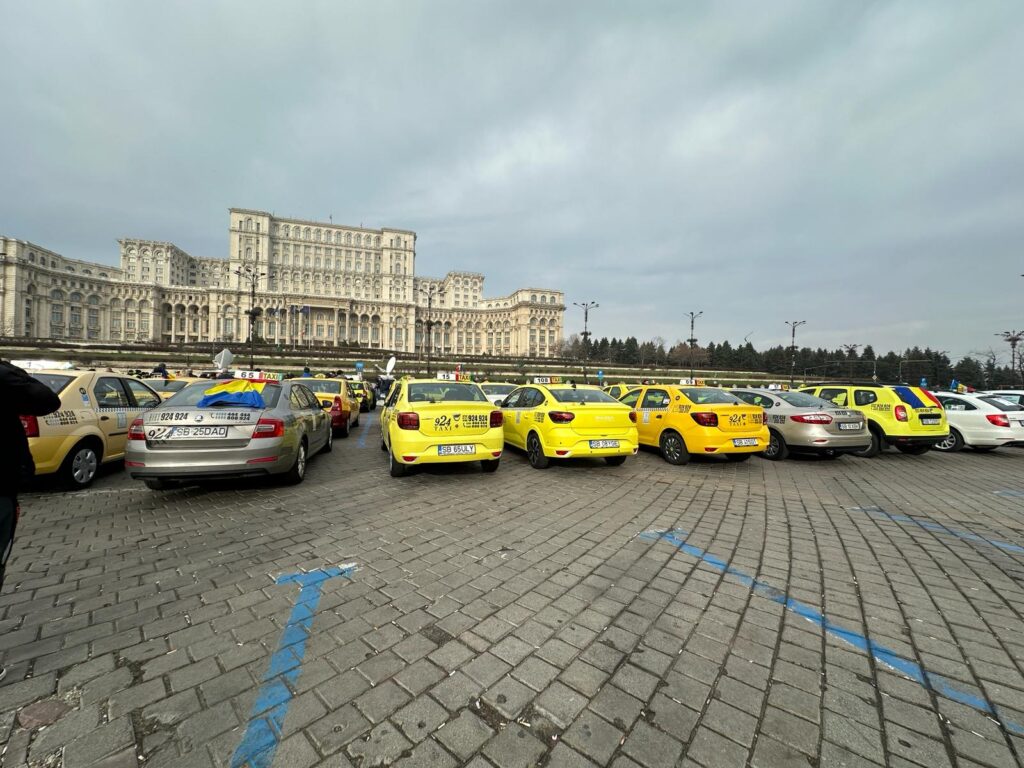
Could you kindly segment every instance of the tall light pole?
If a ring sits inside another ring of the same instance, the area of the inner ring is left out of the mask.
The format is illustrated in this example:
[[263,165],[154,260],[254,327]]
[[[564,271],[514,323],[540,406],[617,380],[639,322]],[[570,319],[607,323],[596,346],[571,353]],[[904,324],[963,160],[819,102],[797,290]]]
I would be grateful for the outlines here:
[[806,320],[802,320],[798,321],[785,321],[785,323],[791,327],[791,371],[789,384],[791,388],[794,386],[796,355],[796,349],[795,339],[796,329],[806,323]]
[[1013,330],[1011,331],[1006,331],[994,334],[1001,337],[1010,344],[1011,350],[1011,371],[1014,382],[1020,374],[1017,367],[1017,357],[1016,350],[1018,345],[1024,338],[1024,331]]
[[702,311],[696,312],[691,311],[687,313],[690,318],[690,338],[687,340],[690,346],[690,379],[693,380],[694,376],[694,351],[697,340],[695,336],[695,321],[702,316],[703,312]]
[[249,265],[245,265],[234,270],[234,273],[241,279],[249,283],[250,291],[250,306],[247,314],[249,318],[248,331],[249,359],[249,369],[254,371],[254,323],[257,313],[255,307],[255,298],[256,286],[260,279],[267,277],[267,273],[261,272]]
[[432,328],[434,324],[432,312],[432,306],[434,298],[439,298],[443,295],[443,290],[439,284],[429,284],[426,288],[420,287],[419,292],[427,298],[426,341],[426,352],[427,376],[431,377]]
[[851,381],[853,377],[853,361],[850,359],[852,355],[856,355],[857,350],[863,345],[859,344],[845,344],[840,346],[847,352],[848,366],[848,376]]
[[577,302],[573,302],[575,306],[582,308],[584,312],[584,328],[583,335],[584,355],[584,366],[583,370],[584,376],[584,382],[588,383],[589,341],[590,334],[588,327],[589,312],[591,309],[598,308],[599,304],[595,301],[581,303]]

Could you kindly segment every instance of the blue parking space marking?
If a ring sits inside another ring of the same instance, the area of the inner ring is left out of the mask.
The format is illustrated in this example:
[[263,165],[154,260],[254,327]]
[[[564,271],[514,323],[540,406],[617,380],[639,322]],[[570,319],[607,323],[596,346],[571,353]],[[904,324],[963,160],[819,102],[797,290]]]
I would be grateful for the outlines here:
[[361,449],[365,448],[368,435],[374,421],[373,418],[373,412],[368,412],[367,415],[366,422],[361,431],[357,441],[357,447]]
[[1009,552],[1024,553],[1024,547],[998,540],[985,538],[973,533],[948,528],[938,523],[930,521],[922,521],[905,515],[889,513],[877,506],[866,506],[862,507],[848,507],[849,510],[864,512],[874,517],[900,523],[912,524],[927,530],[952,536],[967,541],[989,545]]
[[1006,498],[1024,498],[1024,490],[1016,490],[1009,489],[1005,490],[999,490],[992,492],[996,495]]
[[322,585],[326,580],[342,576],[350,578],[355,569],[354,563],[309,572],[283,575],[276,580],[277,584],[300,584],[299,596],[281,636],[277,649],[273,655],[250,713],[250,719],[243,737],[230,762],[231,768],[271,768],[293,694],[293,688],[299,678],[307,640],[321,595]]
[[976,694],[962,689],[953,681],[940,675],[927,672],[915,662],[905,658],[892,650],[876,643],[859,633],[831,622],[819,611],[788,596],[777,588],[756,579],[730,566],[720,558],[686,542],[687,531],[677,529],[666,531],[647,531],[640,534],[639,538],[650,541],[661,540],[671,544],[681,551],[696,558],[752,590],[755,594],[773,601],[823,629],[831,635],[866,653],[870,653],[877,661],[942,696],[975,709],[993,718],[1007,731],[1015,735],[1024,735],[1024,725],[1003,718],[993,704]]

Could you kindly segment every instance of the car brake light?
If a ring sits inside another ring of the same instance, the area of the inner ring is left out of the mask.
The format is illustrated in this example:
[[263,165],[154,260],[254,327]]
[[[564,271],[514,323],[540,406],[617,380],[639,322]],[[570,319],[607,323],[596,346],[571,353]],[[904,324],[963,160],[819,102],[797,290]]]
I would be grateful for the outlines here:
[[1001,414],[986,414],[987,420],[993,425],[1001,427],[1010,427],[1010,422],[1008,416]]
[[717,414],[713,412],[697,412],[695,413],[691,413],[691,416],[696,423],[705,427],[717,427],[719,423]]
[[502,427],[503,425],[503,414],[501,410],[495,410],[490,412],[490,419],[489,424],[491,428]]
[[414,412],[401,412],[397,414],[396,422],[399,428],[409,430],[418,430],[420,425],[419,415]]
[[253,432],[252,439],[284,437],[284,421],[276,418],[261,418],[258,422]]
[[33,415],[23,415],[19,417],[26,437],[30,438],[39,436],[38,418]]
[[575,417],[575,413],[564,411],[551,411],[547,414],[553,423],[562,424],[571,422]]
[[146,440],[145,436],[144,423],[142,418],[136,418],[129,427],[128,436],[128,440]]
[[629,418],[631,422],[636,423],[637,421],[637,416],[636,412],[631,410],[629,413]]
[[823,413],[811,413],[809,414],[801,414],[793,415],[789,418],[795,422],[810,424],[832,424],[833,418],[827,414]]
[[342,402],[340,396],[335,396],[331,410],[332,413],[340,413],[342,410]]
[[903,405],[896,405],[894,408],[894,415],[897,421],[904,422],[908,422],[908,413],[906,407]]

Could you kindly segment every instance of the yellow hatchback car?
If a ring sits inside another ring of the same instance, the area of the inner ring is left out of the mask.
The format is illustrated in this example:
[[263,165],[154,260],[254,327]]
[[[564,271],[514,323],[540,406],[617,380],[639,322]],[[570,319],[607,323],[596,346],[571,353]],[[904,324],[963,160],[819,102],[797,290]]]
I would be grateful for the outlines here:
[[640,444],[659,448],[664,459],[674,465],[685,465],[693,455],[724,455],[729,461],[740,462],[765,449],[770,437],[764,409],[746,403],[725,390],[709,387],[658,385],[641,387],[626,394],[621,401],[637,411]]
[[123,458],[130,424],[145,411],[160,404],[161,398],[144,383],[134,378],[107,372],[64,370],[32,371],[32,375],[56,393],[61,401],[61,410],[44,417],[21,416],[38,476],[56,474],[63,485],[73,489],[83,489],[95,480],[100,464]]
[[403,378],[393,386],[381,412],[381,449],[388,452],[390,474],[394,477],[405,476],[415,465],[474,461],[480,460],[484,472],[494,472],[498,467],[503,448],[502,413],[493,406],[477,383],[466,381]]
[[588,457],[603,458],[609,465],[619,465],[638,451],[636,414],[597,387],[567,384],[533,384],[518,388],[507,397],[503,404],[505,442],[526,451],[529,462],[536,469],[545,469],[553,459]]
[[932,446],[948,437],[949,429],[944,409],[931,392],[922,388],[902,385],[852,384],[828,384],[803,387],[800,391],[815,395],[843,407],[858,410],[865,415],[871,435],[871,444],[866,450],[853,454],[862,457],[873,457],[889,446],[894,446],[902,453],[920,455],[929,451]]
[[145,380],[145,384],[155,391],[161,398],[162,400],[166,400],[186,387],[187,385],[200,380],[198,377],[182,377],[178,378],[153,378]]

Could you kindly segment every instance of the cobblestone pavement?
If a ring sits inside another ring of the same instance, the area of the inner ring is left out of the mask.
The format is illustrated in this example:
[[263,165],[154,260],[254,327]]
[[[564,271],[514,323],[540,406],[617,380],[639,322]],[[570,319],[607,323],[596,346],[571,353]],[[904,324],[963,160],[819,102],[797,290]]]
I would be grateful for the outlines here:
[[646,452],[618,467],[583,461],[535,472],[520,454],[508,453],[494,476],[474,466],[426,470],[400,481],[388,477],[373,416],[358,431],[312,462],[306,482],[298,487],[241,484],[151,493],[119,471],[108,472],[87,492],[64,494],[43,489],[25,496],[23,521],[0,607],[0,660],[9,670],[0,690],[0,741],[6,742],[5,766],[333,766],[674,766],[1013,766],[1024,758],[1024,450],[915,457],[889,452],[874,460],[699,461],[677,468]]

